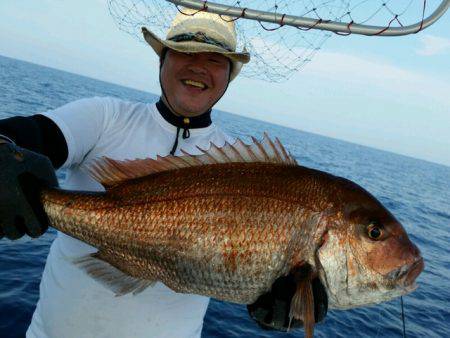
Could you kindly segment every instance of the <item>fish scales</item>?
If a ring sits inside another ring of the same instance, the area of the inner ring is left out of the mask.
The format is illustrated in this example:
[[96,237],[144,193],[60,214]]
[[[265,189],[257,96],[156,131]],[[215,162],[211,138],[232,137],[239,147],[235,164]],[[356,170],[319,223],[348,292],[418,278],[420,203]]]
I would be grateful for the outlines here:
[[[328,309],[344,309],[378,303],[409,293],[417,287],[415,281],[425,266],[419,250],[409,239],[402,225],[375,197],[354,182],[320,171],[299,166],[278,140],[271,141],[266,134],[262,141],[246,145],[240,140],[219,148],[213,144],[199,155],[172,156],[122,161],[105,158],[93,160],[88,166],[87,171],[107,189],[105,193],[70,192],[53,189],[43,190],[42,202],[53,227],[98,249],[94,254],[74,259],[75,264],[118,296],[132,292],[137,293],[152,285],[153,281],[161,281],[176,292],[193,293],[247,305],[250,316],[266,328],[285,329],[287,316],[291,324],[295,319],[304,325],[306,338],[312,338],[316,315],[323,319]],[[289,310],[273,322],[266,309],[277,307],[279,291],[288,292]]]
[[307,218],[318,209],[314,197],[317,193],[314,175],[305,168],[263,163],[231,163],[227,164],[201,166],[161,173],[143,178],[136,179],[102,194],[97,195],[59,191],[48,191],[44,193],[44,207],[49,216],[52,226],[99,249],[104,259],[133,277],[161,281],[177,292],[196,293],[239,303],[252,303],[262,293],[268,290],[275,279],[289,271],[290,267],[304,260],[315,230]]

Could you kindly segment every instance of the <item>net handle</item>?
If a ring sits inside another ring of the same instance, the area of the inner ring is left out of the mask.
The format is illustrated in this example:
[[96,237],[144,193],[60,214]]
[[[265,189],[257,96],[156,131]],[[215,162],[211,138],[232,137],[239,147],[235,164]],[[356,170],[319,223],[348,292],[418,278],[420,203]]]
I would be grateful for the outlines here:
[[240,8],[211,2],[203,0],[165,0],[178,6],[182,6],[196,10],[212,12],[216,14],[225,15],[237,18],[242,18],[254,20],[261,22],[266,22],[278,24],[282,26],[287,25],[299,28],[326,30],[342,34],[356,34],[372,36],[374,35],[381,36],[399,36],[417,33],[426,28],[434,23],[446,12],[450,5],[450,0],[443,0],[433,13],[429,16],[414,24],[400,27],[389,27],[355,24],[357,23],[345,23],[329,20],[315,19],[284,14],[279,14],[255,10],[247,8]]

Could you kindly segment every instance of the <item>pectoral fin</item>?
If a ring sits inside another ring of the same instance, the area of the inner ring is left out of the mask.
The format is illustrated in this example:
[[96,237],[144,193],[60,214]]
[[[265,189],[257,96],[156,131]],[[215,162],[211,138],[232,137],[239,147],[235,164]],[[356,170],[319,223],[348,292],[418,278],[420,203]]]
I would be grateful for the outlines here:
[[[311,337],[313,332],[314,324],[320,322],[325,318],[328,307],[328,301],[325,288],[318,278],[313,278],[310,265],[303,265],[292,270],[290,274],[278,278],[274,283],[270,291],[260,296],[255,303],[246,306],[251,317],[264,329],[286,331],[303,326],[305,329],[305,335]],[[312,314],[312,323],[311,320],[311,312]]]
[[156,282],[150,280],[135,278],[123,272],[118,268],[112,265],[103,259],[101,252],[90,255],[81,257],[73,261],[74,264],[85,272],[94,279],[99,282],[107,288],[114,292],[116,296],[121,296],[129,293],[138,294],[148,287],[153,285]]
[[312,278],[311,269],[305,267],[298,271],[294,272],[294,277],[296,281],[297,285],[296,291],[291,301],[289,315],[290,324],[294,318],[303,322],[305,333],[305,337],[312,338],[313,336],[315,320],[314,319],[314,299],[312,285]]

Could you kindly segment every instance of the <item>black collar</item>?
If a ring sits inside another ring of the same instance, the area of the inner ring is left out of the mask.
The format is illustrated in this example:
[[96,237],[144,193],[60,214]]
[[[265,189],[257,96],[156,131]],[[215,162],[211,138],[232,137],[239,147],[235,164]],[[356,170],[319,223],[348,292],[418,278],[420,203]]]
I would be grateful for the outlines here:
[[177,116],[167,107],[161,99],[155,104],[159,112],[164,119],[171,124],[176,127],[186,129],[204,128],[210,126],[212,122],[211,119],[211,109],[202,114],[198,116],[190,117]]

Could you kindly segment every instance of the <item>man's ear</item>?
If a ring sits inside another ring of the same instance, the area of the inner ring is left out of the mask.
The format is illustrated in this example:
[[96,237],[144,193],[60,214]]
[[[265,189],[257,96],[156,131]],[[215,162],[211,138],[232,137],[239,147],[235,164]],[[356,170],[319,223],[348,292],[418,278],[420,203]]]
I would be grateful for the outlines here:
[[162,51],[159,59],[160,63],[160,69],[161,69],[165,60],[165,59],[167,52],[167,48],[163,49]]

